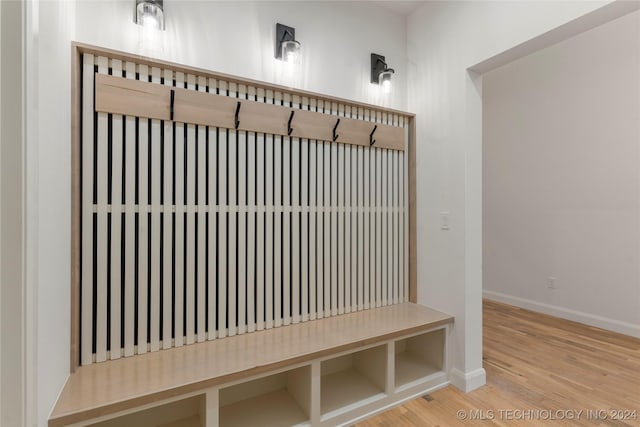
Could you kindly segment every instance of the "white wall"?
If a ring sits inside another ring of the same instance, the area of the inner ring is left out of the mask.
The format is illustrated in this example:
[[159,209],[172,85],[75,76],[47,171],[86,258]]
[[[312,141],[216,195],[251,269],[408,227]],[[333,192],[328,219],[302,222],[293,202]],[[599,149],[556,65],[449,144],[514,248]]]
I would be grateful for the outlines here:
[[[31,66],[28,77],[30,88],[28,122],[38,124],[31,127],[27,157],[27,178],[30,182],[26,196],[29,208],[27,269],[34,291],[30,299],[35,306],[30,319],[38,328],[32,333],[36,348],[33,391],[37,398],[37,424],[44,425],[69,372],[70,295],[70,44],[72,40],[149,56],[185,64],[361,101],[402,109],[406,108],[405,20],[379,7],[357,2],[337,3],[165,1],[167,17],[165,32],[145,36],[132,21],[133,1],[36,1],[29,2],[32,29],[28,32],[34,46],[29,51]],[[280,69],[282,63],[273,58],[275,22],[294,26],[304,49],[304,57],[297,76],[289,76]],[[370,52],[386,55],[388,63],[396,69],[392,94],[381,96],[378,86],[369,85]]]
[[[483,171],[484,290],[488,297],[640,337],[640,12],[635,12],[485,74],[483,84]],[[557,290],[547,289],[547,279],[557,277]]]
[[[300,2],[240,1],[165,1],[166,31],[147,34],[132,21],[133,1],[79,1],[77,9],[77,40],[95,45],[142,54],[202,68],[364,102],[368,102],[400,109],[406,109],[406,42],[405,19],[380,7],[362,2],[333,2],[311,1]],[[303,51],[302,62],[293,77],[282,71],[283,62],[274,58],[275,26],[277,22],[294,27]],[[385,55],[389,65],[396,69],[393,91],[388,95],[382,94],[379,86],[370,84],[370,54],[373,52]]]
[[[482,365],[482,316],[481,309],[482,287],[482,164],[482,130],[481,75],[466,72],[468,68],[603,6],[606,2],[428,2],[408,18],[408,38],[409,82],[408,109],[417,114],[417,223],[419,301],[452,314],[456,317],[453,335],[454,362],[451,382],[468,391],[485,383]],[[441,230],[439,212],[450,212],[451,230]]]
[[36,8],[37,34],[34,50],[37,54],[35,80],[35,111],[31,111],[30,118],[36,120],[38,132],[30,146],[28,165],[31,180],[38,184],[30,186],[28,201],[32,206],[31,213],[36,212],[32,221],[37,222],[36,234],[33,238],[35,246],[29,260],[38,267],[31,273],[37,284],[37,369],[36,373],[38,418],[38,425],[44,425],[56,399],[68,375],[70,363],[70,229],[71,208],[70,189],[71,184],[70,149],[70,90],[71,77],[70,41],[73,37],[75,24],[74,2],[40,1]]
[[1,43],[0,56],[1,60],[0,93],[0,210],[1,214],[0,231],[0,291],[1,299],[0,314],[1,320],[0,343],[2,355],[0,367],[1,411],[0,425],[23,425],[25,421],[25,361],[24,335],[25,327],[24,305],[23,244],[23,149],[24,144],[23,125],[23,53],[21,47],[23,28],[23,5],[19,2],[0,2],[1,18],[0,25]]

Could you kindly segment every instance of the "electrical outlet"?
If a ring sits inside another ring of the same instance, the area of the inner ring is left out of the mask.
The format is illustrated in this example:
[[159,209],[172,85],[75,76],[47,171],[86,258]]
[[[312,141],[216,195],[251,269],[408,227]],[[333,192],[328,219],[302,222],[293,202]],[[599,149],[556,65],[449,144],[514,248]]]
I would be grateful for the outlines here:
[[547,288],[552,289],[557,289],[556,277],[548,277],[547,280]]

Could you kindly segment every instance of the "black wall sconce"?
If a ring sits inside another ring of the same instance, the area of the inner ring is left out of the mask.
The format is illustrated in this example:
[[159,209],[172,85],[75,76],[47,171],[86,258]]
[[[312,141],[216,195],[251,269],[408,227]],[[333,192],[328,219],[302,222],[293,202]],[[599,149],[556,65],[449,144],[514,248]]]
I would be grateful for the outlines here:
[[163,0],[136,0],[136,5],[134,21],[137,24],[147,28],[161,30],[165,29],[164,21]]
[[275,58],[291,63],[297,63],[299,60],[301,44],[295,38],[295,28],[278,23],[277,22],[276,29],[275,54]]
[[373,53],[371,55],[371,83],[380,84],[383,88],[385,92],[389,91],[391,87],[391,78],[395,71],[394,69],[388,67],[384,56]]

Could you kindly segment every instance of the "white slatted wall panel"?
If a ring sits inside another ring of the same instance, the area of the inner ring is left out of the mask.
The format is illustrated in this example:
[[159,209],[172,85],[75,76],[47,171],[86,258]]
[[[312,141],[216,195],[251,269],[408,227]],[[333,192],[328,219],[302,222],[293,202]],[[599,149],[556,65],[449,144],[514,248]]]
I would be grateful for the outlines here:
[[398,115],[306,97],[112,59],[84,54],[82,65],[81,230],[80,361],[86,364],[240,334],[401,302],[408,301],[408,166],[406,152],[230,129],[93,112],[94,73],[102,73],[236,98],[324,113],[338,118],[346,117],[403,127],[408,142],[408,123]]

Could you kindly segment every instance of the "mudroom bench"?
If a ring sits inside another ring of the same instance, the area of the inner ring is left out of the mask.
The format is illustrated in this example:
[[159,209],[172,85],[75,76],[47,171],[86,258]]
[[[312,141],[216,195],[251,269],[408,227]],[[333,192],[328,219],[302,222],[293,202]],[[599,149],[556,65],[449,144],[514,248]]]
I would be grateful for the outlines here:
[[130,426],[324,426],[352,423],[404,401],[448,384],[447,363],[448,331],[454,320],[451,316],[413,303],[403,303],[266,330],[79,367],[69,378],[49,420],[49,427],[73,425]]

